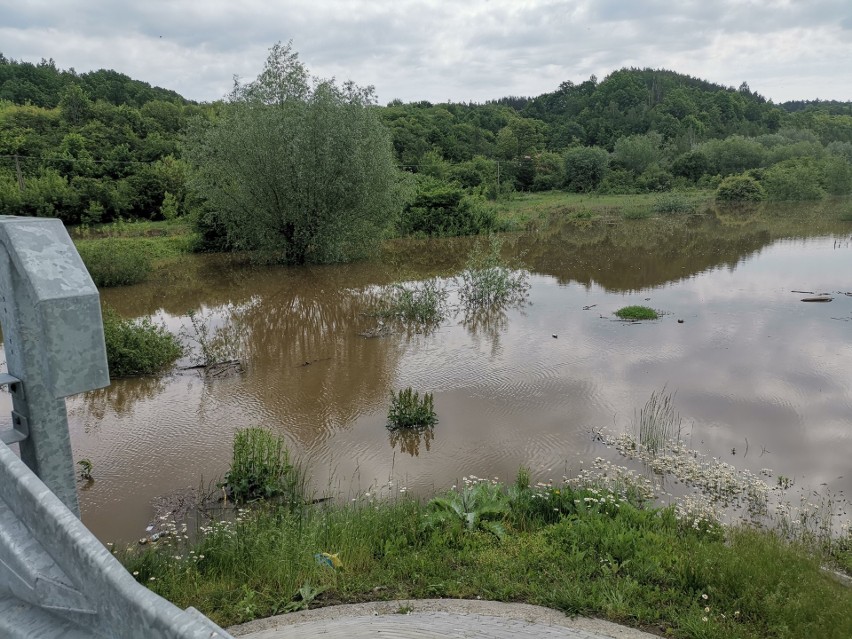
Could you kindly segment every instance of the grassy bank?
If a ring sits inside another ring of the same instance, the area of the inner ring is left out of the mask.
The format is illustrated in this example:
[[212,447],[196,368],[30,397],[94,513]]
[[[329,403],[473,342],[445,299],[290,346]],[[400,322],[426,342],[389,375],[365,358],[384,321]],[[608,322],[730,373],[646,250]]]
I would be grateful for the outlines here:
[[613,217],[642,218],[657,214],[690,212],[711,203],[713,199],[713,191],[703,191],[652,193],[625,195],[607,195],[568,193],[557,191],[532,193],[513,193],[510,198],[495,203],[499,225],[515,229],[522,229],[531,221],[546,219],[552,216],[559,216],[580,219],[591,219],[599,217]]
[[704,519],[681,516],[674,508],[658,509],[645,506],[635,489],[614,490],[574,483],[529,486],[523,473],[511,487],[471,477],[460,486],[426,503],[405,496],[405,491],[389,484],[342,505],[322,504],[294,508],[292,503],[239,510],[231,521],[220,521],[202,529],[196,543],[185,539],[178,526],[158,546],[125,556],[124,562],[137,579],[181,607],[194,606],[223,625],[304,608],[348,602],[433,597],[477,598],[539,604],[572,614],[593,615],[674,637],[695,638],[852,637],[852,590],[839,584],[819,568],[825,558],[810,545],[791,542],[770,531],[744,527],[726,529]]
[[116,222],[109,224],[71,229],[71,235],[80,254],[96,285],[102,287],[127,285],[140,282],[155,274],[176,268],[183,256],[194,251],[199,238],[190,223],[184,220],[157,222]]

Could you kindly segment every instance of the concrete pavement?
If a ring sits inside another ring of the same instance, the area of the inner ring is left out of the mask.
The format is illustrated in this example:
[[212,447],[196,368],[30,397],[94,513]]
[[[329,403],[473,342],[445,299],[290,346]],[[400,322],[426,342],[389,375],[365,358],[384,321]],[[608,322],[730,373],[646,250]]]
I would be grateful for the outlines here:
[[404,600],[335,606],[288,614],[254,621],[230,628],[232,634],[243,639],[311,639],[317,637],[328,639],[362,639],[377,637],[409,639],[648,639],[655,636],[634,629],[595,619],[567,617],[560,612],[532,605],[470,600],[433,599],[429,600]]

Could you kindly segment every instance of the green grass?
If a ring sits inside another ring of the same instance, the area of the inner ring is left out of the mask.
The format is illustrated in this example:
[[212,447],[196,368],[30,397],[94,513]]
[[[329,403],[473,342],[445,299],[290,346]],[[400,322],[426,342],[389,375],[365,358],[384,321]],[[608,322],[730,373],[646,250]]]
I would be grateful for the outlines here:
[[634,321],[637,320],[654,320],[659,318],[658,312],[649,307],[638,305],[633,305],[629,306],[623,307],[615,311],[615,315],[621,319]]
[[498,201],[495,205],[499,224],[509,229],[523,229],[531,221],[544,220],[555,215],[569,218],[586,219],[614,217],[625,217],[629,219],[640,219],[656,213],[676,213],[691,212],[703,204],[709,204],[712,200],[712,191],[698,191],[685,193],[614,195],[580,194],[552,191],[537,193],[517,193],[512,195],[510,199]]
[[654,391],[646,404],[640,411],[638,417],[638,439],[639,445],[651,454],[656,455],[665,447],[667,443],[673,440],[675,444],[680,443],[681,419],[673,405],[673,395],[666,392],[665,387],[661,392]]
[[[313,605],[379,600],[436,597],[478,598],[543,605],[572,614],[592,615],[685,638],[815,637],[844,639],[852,635],[852,592],[825,575],[809,549],[784,541],[770,532],[744,528],[725,530],[713,525],[698,530],[676,517],[674,509],[649,509],[606,491],[569,487],[506,487],[472,478],[466,486],[425,504],[408,498],[374,501],[366,496],[342,505],[325,504],[294,513],[282,508],[265,507],[239,513],[235,520],[214,524],[193,544],[166,537],[168,543],[123,557],[138,580],[183,608],[194,605],[223,626],[298,608],[303,592],[318,592]],[[343,564],[335,569],[314,558],[319,553],[335,554]],[[488,493],[481,500],[465,502],[464,491]],[[491,528],[499,522],[500,534]]]
[[123,286],[137,283],[176,267],[182,255],[193,252],[197,243],[197,234],[183,221],[164,222],[118,222],[97,227],[72,230],[76,247],[96,285],[100,287]]

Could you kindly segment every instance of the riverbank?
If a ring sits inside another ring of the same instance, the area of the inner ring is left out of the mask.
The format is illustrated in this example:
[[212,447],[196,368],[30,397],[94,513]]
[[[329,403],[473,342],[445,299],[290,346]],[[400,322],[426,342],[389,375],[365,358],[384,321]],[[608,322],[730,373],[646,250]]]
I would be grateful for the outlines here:
[[405,497],[405,489],[389,483],[346,503],[293,508],[262,506],[237,510],[235,517],[200,529],[201,537],[193,543],[177,527],[156,546],[124,557],[125,564],[138,580],[181,607],[194,606],[224,626],[287,612],[345,603],[432,598],[480,599],[540,605],[572,615],[594,616],[666,636],[713,638],[803,637],[846,638],[852,633],[852,591],[820,569],[828,559],[852,571],[850,547],[838,544],[830,557],[803,537],[791,542],[776,531],[743,526],[725,528],[707,518],[646,506],[638,492],[570,482],[525,487],[523,478],[510,486],[467,476],[463,485],[428,503]]

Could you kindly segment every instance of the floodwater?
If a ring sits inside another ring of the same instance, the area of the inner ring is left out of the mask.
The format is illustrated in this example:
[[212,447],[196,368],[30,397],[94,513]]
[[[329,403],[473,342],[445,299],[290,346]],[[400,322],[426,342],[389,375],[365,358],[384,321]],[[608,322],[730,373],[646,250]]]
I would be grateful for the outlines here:
[[[391,479],[411,492],[424,494],[450,487],[466,475],[512,479],[521,464],[531,468],[536,481],[575,475],[597,455],[616,460],[618,456],[590,435],[593,428],[632,429],[635,415],[655,390],[673,392],[690,446],[756,473],[765,468],[817,489],[852,492],[852,223],[840,221],[835,205],[819,205],[620,221],[552,220],[505,237],[504,257],[521,261],[530,272],[528,301],[524,306],[473,318],[458,314],[430,333],[364,337],[377,323],[366,311],[368,295],[378,285],[438,276],[452,282],[472,244],[470,239],[397,241],[370,262],[339,266],[293,268],[241,266],[222,256],[193,256],[166,281],[103,291],[103,299],[126,316],[152,316],[176,332],[191,328],[187,312],[194,309],[213,329],[230,319],[244,341],[245,373],[211,379],[192,369],[161,377],[115,380],[110,388],[68,399],[74,458],[92,460],[95,481],[80,490],[83,521],[104,541],[127,541],[143,535],[158,499],[182,489],[212,484],[227,471],[234,430],[259,424],[283,435],[293,452],[308,465],[315,491],[345,495],[371,490]],[[395,438],[385,427],[390,391],[408,387],[433,392],[439,422],[430,435],[412,438]],[[615,321],[613,311],[627,304],[643,304],[665,312],[659,321],[635,323]],[[831,303],[801,303],[802,294],[790,291],[832,292]]]

